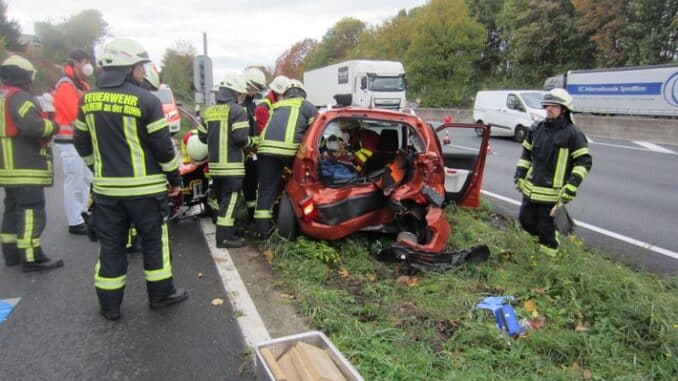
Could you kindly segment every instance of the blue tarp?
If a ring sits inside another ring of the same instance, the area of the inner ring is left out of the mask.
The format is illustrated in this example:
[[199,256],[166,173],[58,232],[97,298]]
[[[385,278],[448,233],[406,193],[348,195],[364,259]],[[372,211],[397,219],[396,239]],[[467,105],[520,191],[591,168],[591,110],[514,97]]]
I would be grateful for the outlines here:
[[12,310],[16,305],[19,302],[20,298],[15,298],[13,299],[8,299],[0,300],[0,324],[4,321],[5,321],[7,317]]
[[322,177],[336,181],[343,181],[352,179],[357,178],[357,174],[352,168],[345,164],[338,162],[332,162],[324,159],[321,163],[321,173]]

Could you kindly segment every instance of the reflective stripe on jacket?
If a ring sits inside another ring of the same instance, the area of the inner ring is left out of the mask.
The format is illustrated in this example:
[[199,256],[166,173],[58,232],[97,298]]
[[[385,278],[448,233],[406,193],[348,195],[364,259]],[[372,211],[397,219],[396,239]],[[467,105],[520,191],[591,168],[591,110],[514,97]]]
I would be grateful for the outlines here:
[[578,128],[562,117],[555,120],[549,120],[539,123],[535,129],[530,131],[522,144],[523,150],[515,172],[515,179],[522,178],[526,180],[521,190],[526,197],[535,202],[548,203],[554,203],[558,201],[561,188],[567,184],[578,187],[587,175],[592,166],[592,158],[588,149],[586,136]]
[[177,177],[179,165],[170,136],[168,125],[159,100],[149,92],[127,80],[113,81],[112,85],[107,84],[108,77],[115,77],[116,73],[103,71],[103,79],[96,82],[101,83],[100,88],[86,92],[81,98],[78,116],[75,126],[74,143],[76,149],[87,165],[94,169],[93,192],[103,196],[127,198],[167,193],[167,173]]
[[0,186],[50,186],[53,182],[53,173],[51,151],[46,143],[56,130],[55,124],[49,120],[42,117],[40,106],[29,93],[19,88],[8,86],[0,86],[0,132]]
[[278,102],[273,105],[268,123],[262,132],[260,142],[257,150],[258,154],[266,154],[282,156],[294,156],[301,141],[307,129],[313,122],[317,113],[317,109],[309,102],[302,98],[298,97],[296,98],[287,98]]

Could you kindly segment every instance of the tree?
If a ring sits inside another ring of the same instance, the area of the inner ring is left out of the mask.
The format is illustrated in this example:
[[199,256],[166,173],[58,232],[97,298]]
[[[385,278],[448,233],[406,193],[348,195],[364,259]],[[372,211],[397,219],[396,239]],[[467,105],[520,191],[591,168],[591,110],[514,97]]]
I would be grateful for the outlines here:
[[363,30],[357,46],[349,52],[349,57],[359,59],[374,59],[395,60],[402,61],[408,51],[412,37],[412,14],[416,9],[410,12],[410,16],[404,8],[393,18],[384,22],[384,24]]
[[469,8],[470,15],[478,22],[483,25],[487,33],[483,51],[477,65],[475,67],[476,78],[481,82],[493,82],[503,75],[506,59],[506,47],[502,37],[502,29],[500,28],[498,20],[504,5],[504,0],[466,0],[466,3]]
[[339,20],[333,27],[328,30],[319,44],[307,54],[302,65],[304,70],[312,69],[324,66],[344,60],[352,49],[358,45],[361,33],[366,27],[365,23],[357,19],[350,17]]
[[597,67],[608,67],[622,65],[626,60],[626,53],[623,46],[624,40],[626,2],[615,0],[574,0],[573,3],[577,14],[576,25],[579,30],[587,35],[590,42],[594,45],[595,51],[594,55]]
[[162,59],[162,70],[161,72],[162,82],[168,84],[173,90],[175,97],[185,102],[191,100],[193,97],[192,91],[193,63],[196,53],[195,47],[189,41],[176,41],[172,48],[168,48],[165,52]]
[[318,42],[312,39],[308,38],[301,41],[297,42],[289,49],[276,59],[275,75],[285,75],[291,78],[301,78],[303,71],[302,64],[307,55],[311,50],[317,48]]
[[525,86],[540,87],[546,77],[563,72],[569,69],[591,67],[593,63],[591,49],[585,35],[577,30],[575,26],[575,10],[570,0],[543,1],[539,0],[506,0],[500,20],[500,25],[503,29],[502,37],[507,43],[509,61],[507,65],[508,75],[510,79],[509,83]]
[[435,107],[466,104],[475,90],[475,83],[473,79],[473,65],[480,58],[486,37],[484,28],[470,17],[463,0],[432,0],[417,13],[413,22],[414,35],[407,53],[405,65],[411,85],[409,90],[420,96],[424,104]]
[[72,16],[60,23],[56,24],[49,22],[35,22],[35,28],[36,34],[41,38],[41,55],[45,58],[49,59],[56,63],[64,62],[68,56],[70,51],[77,48],[85,50],[94,58],[94,46],[108,36],[109,27],[99,10],[89,9]]
[[0,0],[0,37],[4,42],[4,47],[12,51],[21,52],[26,48],[20,42],[21,32],[21,28],[16,20],[8,20],[7,15],[7,5],[4,0]]
[[668,63],[678,61],[678,0],[628,0],[626,34],[628,38],[623,41],[623,45],[627,58],[626,64],[636,65]]

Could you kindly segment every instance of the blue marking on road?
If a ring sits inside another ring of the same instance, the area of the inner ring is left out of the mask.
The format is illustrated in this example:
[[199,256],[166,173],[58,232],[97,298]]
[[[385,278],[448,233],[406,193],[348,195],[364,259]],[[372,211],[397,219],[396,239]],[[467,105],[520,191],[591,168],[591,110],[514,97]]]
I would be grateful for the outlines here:
[[0,300],[0,324],[5,321],[7,317],[15,306],[19,302],[20,298],[14,298],[12,299],[6,299]]

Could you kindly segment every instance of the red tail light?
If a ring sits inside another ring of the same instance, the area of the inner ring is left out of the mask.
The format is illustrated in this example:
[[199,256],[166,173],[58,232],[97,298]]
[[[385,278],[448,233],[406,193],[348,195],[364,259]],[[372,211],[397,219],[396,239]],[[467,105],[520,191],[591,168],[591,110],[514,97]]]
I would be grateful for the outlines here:
[[318,211],[314,204],[312,196],[308,196],[308,197],[301,201],[300,205],[302,212],[302,219],[306,222],[310,222],[316,219],[319,215]]

